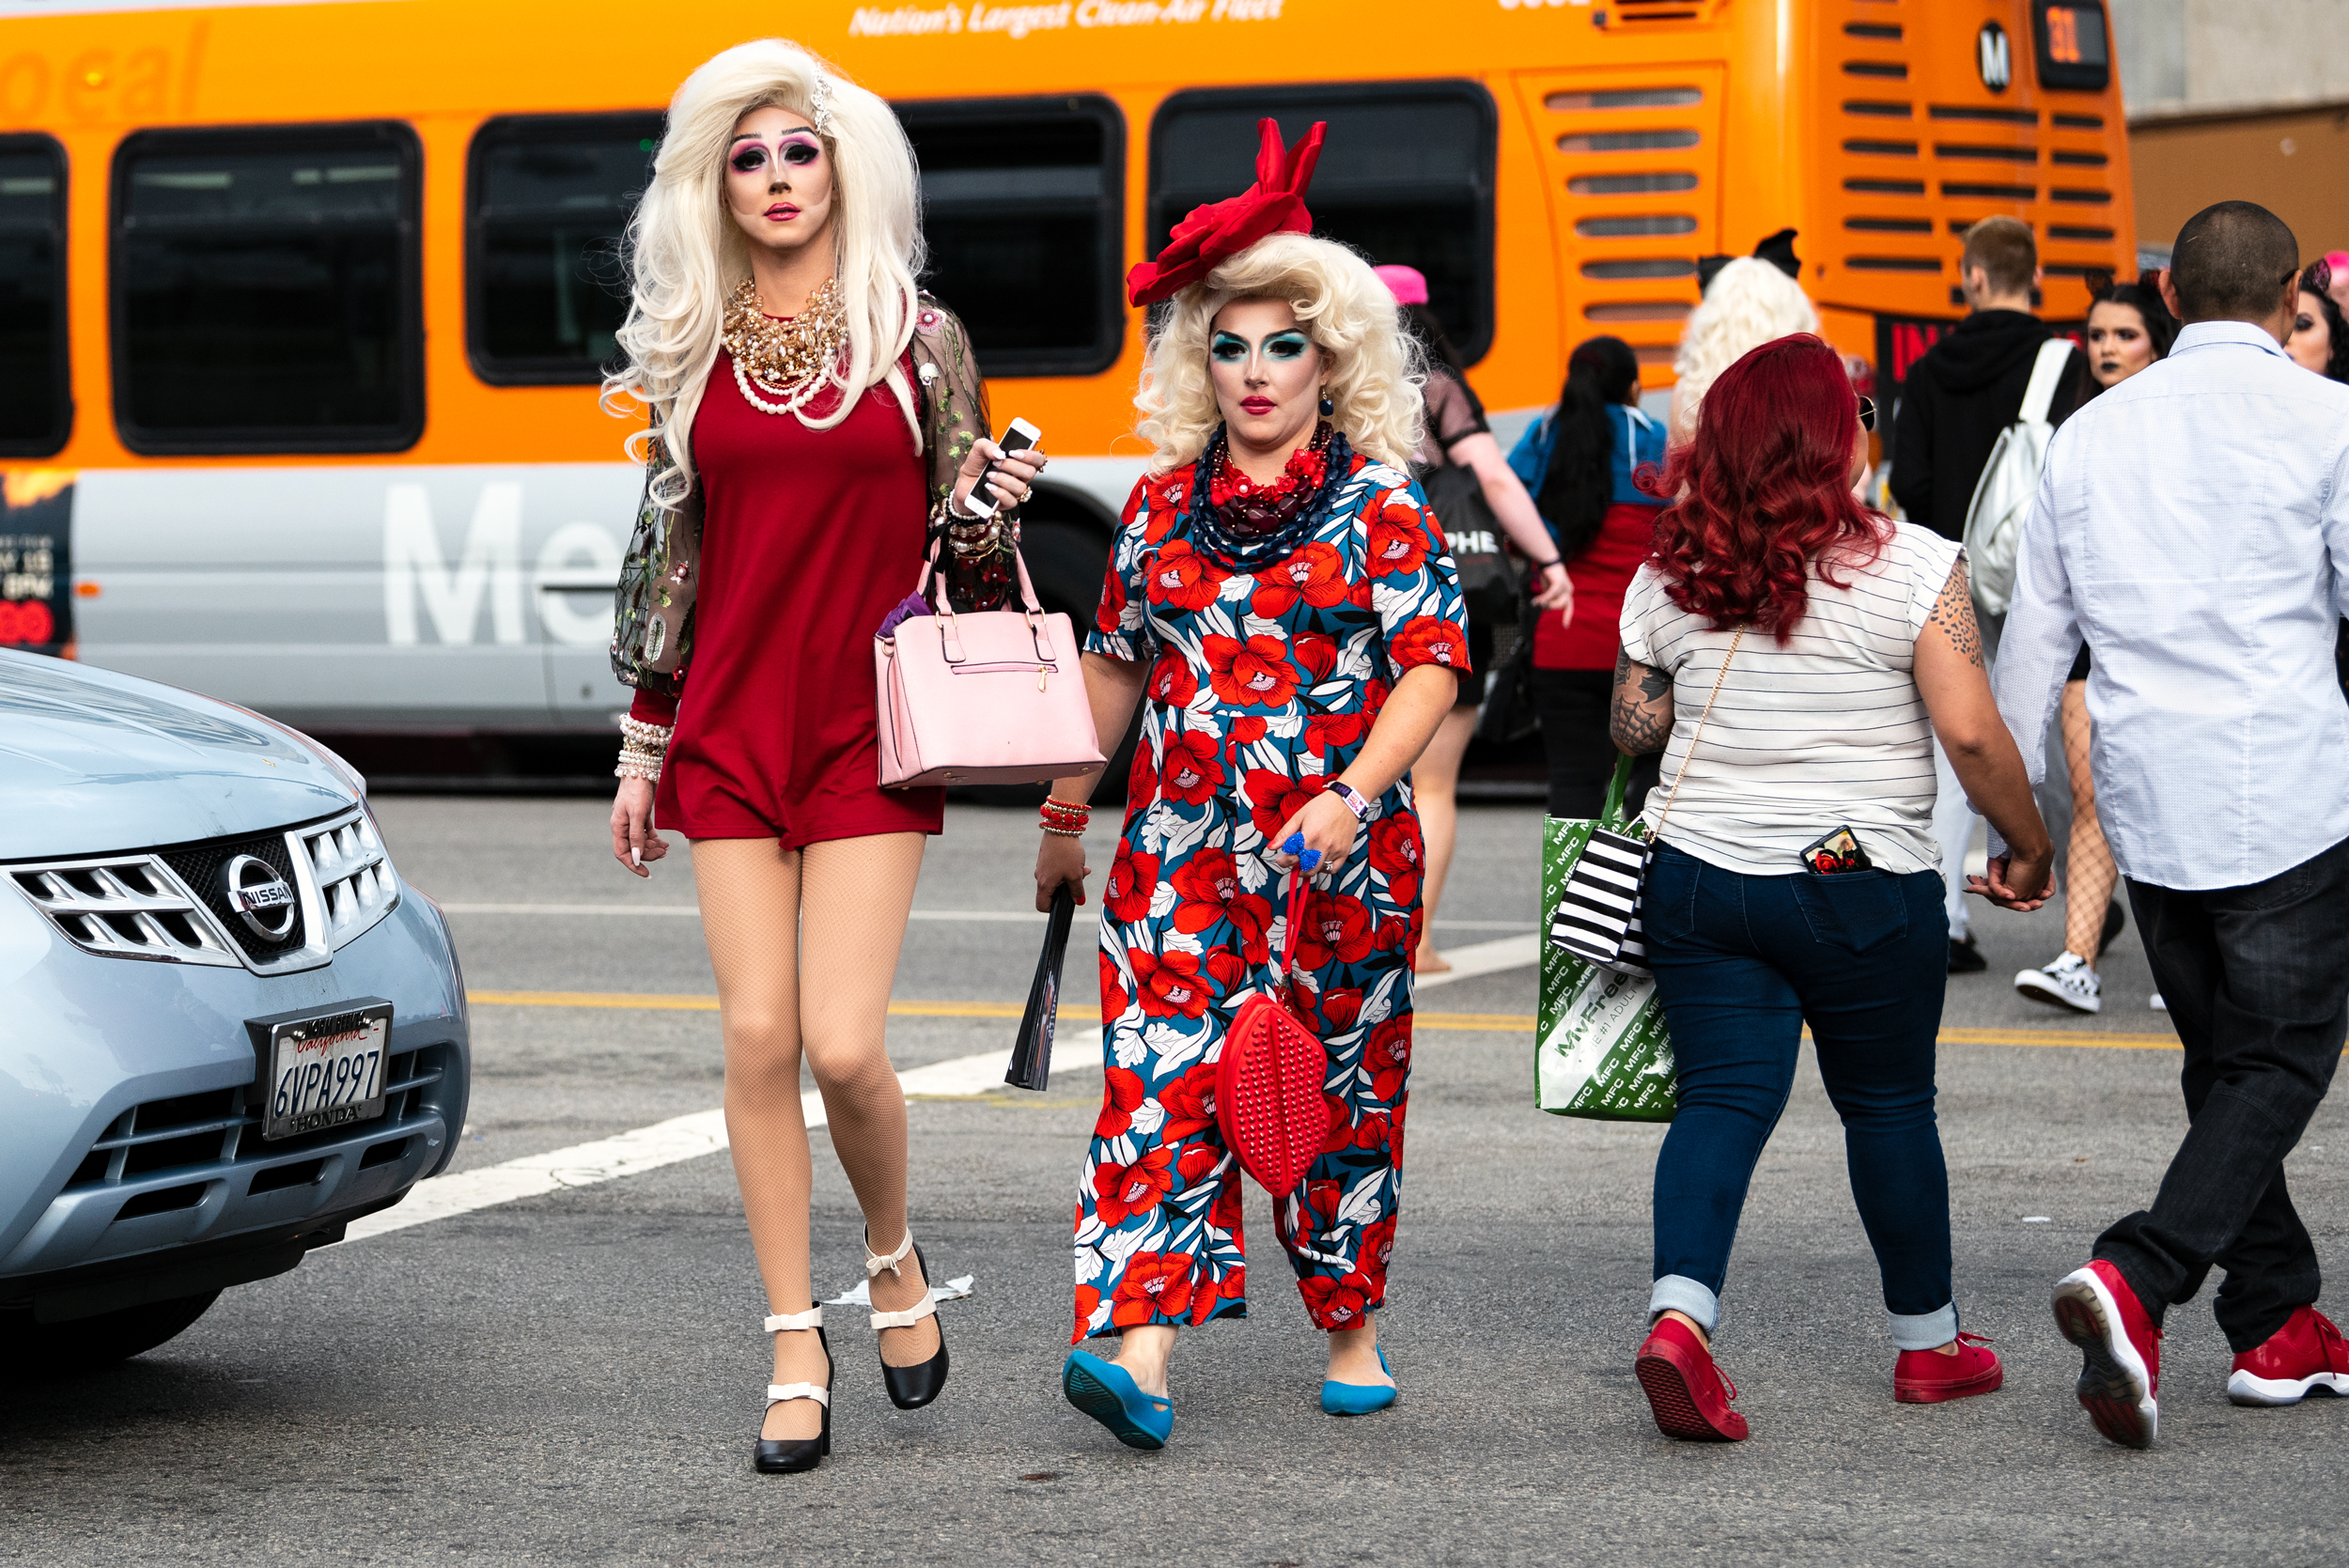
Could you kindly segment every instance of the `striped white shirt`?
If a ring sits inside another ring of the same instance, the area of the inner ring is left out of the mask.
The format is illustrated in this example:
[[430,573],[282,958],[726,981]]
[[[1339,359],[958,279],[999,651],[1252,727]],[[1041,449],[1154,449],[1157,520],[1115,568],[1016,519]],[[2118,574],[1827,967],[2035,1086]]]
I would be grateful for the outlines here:
[[[1929,719],[1913,676],[1914,644],[1962,551],[1959,546],[1924,528],[1902,522],[1873,563],[1837,566],[1845,588],[1825,582],[1812,564],[1806,613],[1783,645],[1767,633],[1749,631],[1730,666],[1660,837],[1707,863],[1750,875],[1791,875],[1801,871],[1800,852],[1839,826],[1849,826],[1875,867],[1897,873],[1938,870],[1939,855],[1930,824],[1937,791]],[[1622,648],[1632,660],[1673,675],[1674,728],[1642,819],[1653,832],[1687,761],[1689,742],[1734,638],[1673,605],[1653,563],[1641,565],[1626,595],[1620,623]]]

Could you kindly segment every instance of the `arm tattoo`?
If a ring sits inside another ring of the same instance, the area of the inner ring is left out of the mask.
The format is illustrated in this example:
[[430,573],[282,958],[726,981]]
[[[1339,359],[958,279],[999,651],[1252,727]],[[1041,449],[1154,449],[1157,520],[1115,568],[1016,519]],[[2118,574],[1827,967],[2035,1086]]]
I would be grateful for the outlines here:
[[1929,624],[1939,626],[1953,649],[1978,669],[1983,667],[1982,641],[1970,596],[1969,580],[1966,561],[1959,559],[1929,616]]
[[1610,717],[1610,735],[1621,750],[1634,756],[1662,751],[1670,739],[1673,723],[1672,677],[1670,673],[1635,661],[1626,653],[1619,656]]

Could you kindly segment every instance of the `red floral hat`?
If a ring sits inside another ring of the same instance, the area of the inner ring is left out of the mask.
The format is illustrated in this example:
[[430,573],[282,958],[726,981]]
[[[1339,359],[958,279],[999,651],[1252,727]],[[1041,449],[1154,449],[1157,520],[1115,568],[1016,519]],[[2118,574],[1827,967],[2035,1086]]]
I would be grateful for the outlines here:
[[1326,122],[1315,122],[1295,148],[1285,150],[1277,122],[1269,116],[1259,121],[1261,140],[1254,184],[1238,196],[1195,208],[1174,228],[1168,244],[1154,260],[1135,265],[1127,278],[1131,303],[1139,307],[1165,300],[1264,238],[1277,232],[1310,232],[1311,218],[1303,200],[1322,147]]

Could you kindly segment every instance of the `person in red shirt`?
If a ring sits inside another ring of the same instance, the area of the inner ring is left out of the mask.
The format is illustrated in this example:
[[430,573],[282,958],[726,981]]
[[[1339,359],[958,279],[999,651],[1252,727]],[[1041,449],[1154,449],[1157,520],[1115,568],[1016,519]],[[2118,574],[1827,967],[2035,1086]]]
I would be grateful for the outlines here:
[[[889,1396],[902,1409],[928,1404],[944,1386],[948,1361],[923,1259],[907,1226],[907,1116],[883,1038],[889,992],[926,837],[942,830],[942,791],[880,789],[871,640],[912,582],[927,551],[945,554],[963,598],[1008,581],[1010,521],[971,516],[968,497],[992,458],[983,392],[961,323],[913,285],[920,242],[913,153],[888,105],[787,42],[769,39],[720,53],[680,85],[630,240],[634,296],[606,403],[648,407],[646,496],[621,575],[613,647],[615,673],[635,690],[612,819],[614,855],[639,877],[668,852],[657,825],[687,838],[721,1006],[729,1141],[770,1311],[774,1373],[754,1465],[767,1473],[813,1469],[830,1449],[832,1362],[812,1293],[809,1232],[812,1164],[799,1086],[803,1057],[824,1097],[832,1141],[863,1207],[874,1325]],[[1045,461],[1040,448],[1003,461],[989,485],[1001,505],[1016,505]]]
[[[1542,614],[1535,632],[1533,687],[1549,771],[1548,815],[1592,819],[1599,815],[1618,754],[1609,733],[1609,705],[1619,645],[1618,628],[1626,589],[1651,549],[1660,499],[1640,489],[1637,474],[1664,458],[1665,429],[1640,411],[1640,372],[1635,351],[1620,338],[1600,335],[1577,346],[1556,411],[1528,429],[1510,458],[1511,466],[1527,484],[1565,563],[1574,589],[1568,613]],[[1629,810],[1636,813],[1657,768],[1645,758],[1634,772]]]

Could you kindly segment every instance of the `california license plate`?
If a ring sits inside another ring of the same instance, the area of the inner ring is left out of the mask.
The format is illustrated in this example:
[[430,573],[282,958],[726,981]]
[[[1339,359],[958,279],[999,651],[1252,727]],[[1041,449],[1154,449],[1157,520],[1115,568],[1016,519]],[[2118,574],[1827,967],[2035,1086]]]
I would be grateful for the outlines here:
[[388,1031],[393,1010],[388,1002],[355,1003],[338,1011],[256,1021],[255,1032],[268,1027],[264,1061],[262,1138],[269,1141],[380,1117],[384,1113]]

